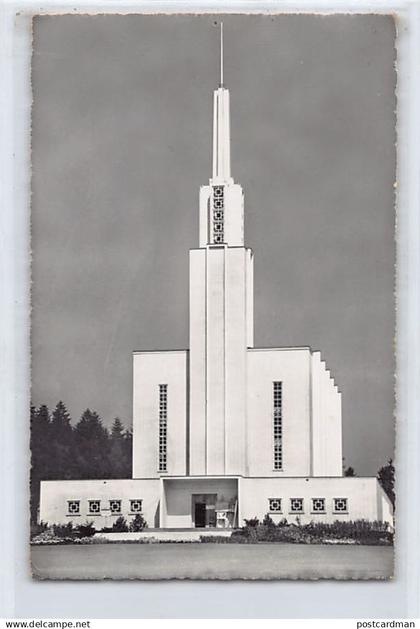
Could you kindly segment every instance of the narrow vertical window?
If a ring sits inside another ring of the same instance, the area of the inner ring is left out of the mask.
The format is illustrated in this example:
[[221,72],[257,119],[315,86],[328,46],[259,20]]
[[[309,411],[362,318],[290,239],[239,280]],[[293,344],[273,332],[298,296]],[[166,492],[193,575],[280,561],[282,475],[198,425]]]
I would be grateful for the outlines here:
[[282,435],[282,382],[276,381],[273,384],[273,446],[274,450],[273,454],[274,462],[274,470],[282,470],[283,464]]
[[167,471],[167,384],[160,384],[159,387],[159,471],[163,472]]
[[220,244],[224,242],[224,190],[223,186],[218,185],[213,187],[213,243]]

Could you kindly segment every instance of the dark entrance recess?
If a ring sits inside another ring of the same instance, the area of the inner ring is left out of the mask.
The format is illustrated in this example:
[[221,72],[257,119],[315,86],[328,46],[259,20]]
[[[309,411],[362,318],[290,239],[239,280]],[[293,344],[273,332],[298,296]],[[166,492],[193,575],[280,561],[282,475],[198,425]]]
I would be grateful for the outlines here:
[[192,512],[193,526],[197,528],[214,528],[216,525],[216,513],[215,508],[217,500],[217,494],[192,494]]
[[205,528],[206,524],[206,503],[196,502],[195,505],[195,527],[198,528]]

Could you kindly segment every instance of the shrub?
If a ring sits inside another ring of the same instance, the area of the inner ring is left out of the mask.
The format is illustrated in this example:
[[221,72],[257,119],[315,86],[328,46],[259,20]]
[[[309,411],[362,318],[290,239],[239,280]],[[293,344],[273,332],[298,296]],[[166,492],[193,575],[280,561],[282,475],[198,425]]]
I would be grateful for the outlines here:
[[30,528],[30,535],[31,539],[43,533],[48,530],[48,523],[42,521],[38,523],[31,523]]
[[55,537],[54,533],[52,528],[47,528],[46,530],[34,536],[31,540],[31,544],[52,544],[64,542],[63,538],[59,538]]
[[359,520],[351,521],[336,521],[332,523],[311,523],[302,527],[303,529],[316,539],[353,539],[359,543],[366,544],[392,543],[393,539],[393,535],[389,528],[387,523],[376,521]]
[[264,517],[263,521],[262,522],[263,525],[269,527],[274,527],[275,525],[274,521],[273,520],[269,514],[267,513]]
[[288,524],[286,520],[282,520],[277,526],[271,524],[266,515],[261,525],[255,517],[251,520],[245,520],[245,526],[238,530],[233,532],[229,542],[237,543],[279,542],[288,543],[327,543],[331,540],[339,540],[344,543],[352,542],[357,544],[386,545],[393,544],[393,534],[386,523],[377,521],[373,522],[365,520],[347,521],[336,521],[332,523],[314,522],[304,525],[300,524]]
[[123,516],[119,516],[112,526],[112,531],[115,532],[128,532],[129,528],[127,523],[124,517]]
[[92,537],[94,536],[96,531],[94,527],[93,522],[86,522],[86,524],[77,526],[77,531],[78,537],[82,538],[85,537]]
[[73,538],[77,537],[77,531],[74,527],[72,522],[70,520],[66,525],[60,524],[53,524],[53,530],[54,536],[58,538]]
[[255,527],[259,525],[259,519],[256,517],[249,519],[244,519],[245,525],[247,527]]
[[256,517],[249,519],[244,519],[245,525],[242,529],[242,533],[248,543],[254,543],[258,541],[258,529],[260,525],[259,519]]
[[231,543],[238,543],[243,544],[250,543],[250,539],[245,533],[245,529],[244,528],[237,530],[233,531],[231,536],[232,537],[228,538]]
[[129,525],[129,530],[132,532],[138,532],[143,530],[148,527],[147,523],[142,514],[136,514],[136,515]]

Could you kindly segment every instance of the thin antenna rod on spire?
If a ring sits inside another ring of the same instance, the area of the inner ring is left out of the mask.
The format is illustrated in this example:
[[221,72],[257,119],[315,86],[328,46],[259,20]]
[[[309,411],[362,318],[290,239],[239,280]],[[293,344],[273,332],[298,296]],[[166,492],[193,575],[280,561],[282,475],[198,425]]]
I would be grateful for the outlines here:
[[223,87],[223,79],[224,81],[223,72],[223,61],[224,63],[223,54],[223,22],[221,22],[220,27],[220,87]]

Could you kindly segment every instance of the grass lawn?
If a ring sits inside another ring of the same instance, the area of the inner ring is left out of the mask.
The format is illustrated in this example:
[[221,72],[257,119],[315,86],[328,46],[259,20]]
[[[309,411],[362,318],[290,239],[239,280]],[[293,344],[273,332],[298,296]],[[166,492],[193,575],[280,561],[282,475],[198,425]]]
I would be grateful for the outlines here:
[[32,546],[31,550],[33,575],[38,578],[49,579],[171,579],[308,579],[385,579],[392,576],[394,549],[388,546],[327,545],[285,544],[280,543],[238,544],[127,544],[90,545]]

